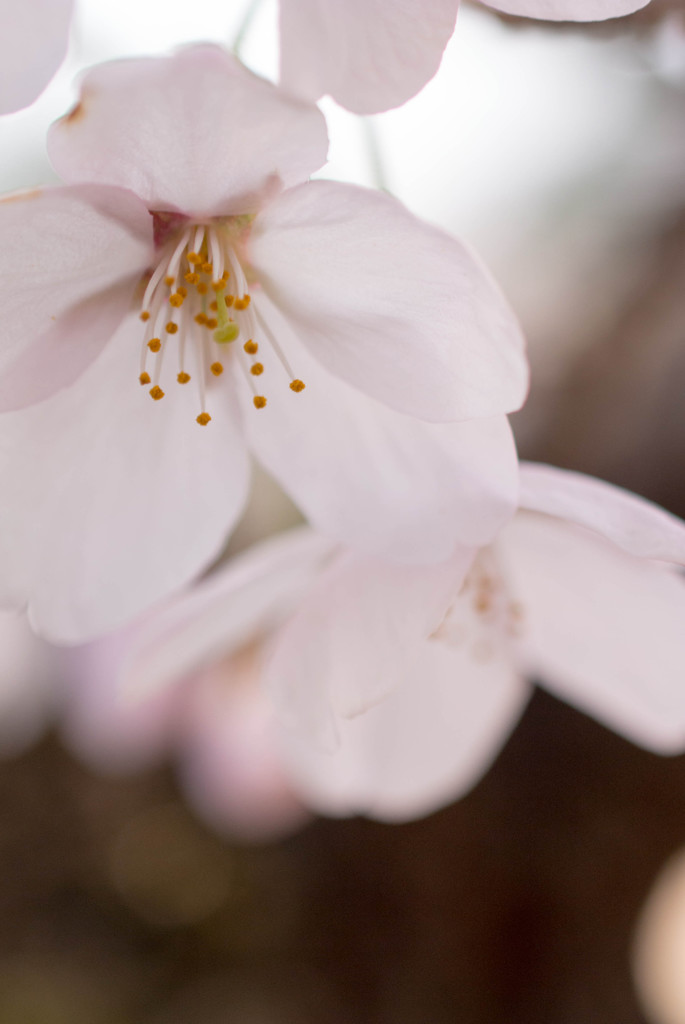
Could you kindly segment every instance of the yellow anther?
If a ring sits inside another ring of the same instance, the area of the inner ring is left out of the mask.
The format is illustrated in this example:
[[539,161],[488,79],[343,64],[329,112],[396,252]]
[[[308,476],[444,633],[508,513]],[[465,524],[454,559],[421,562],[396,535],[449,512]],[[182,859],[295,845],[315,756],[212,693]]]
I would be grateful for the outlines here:
[[250,355],[256,354],[258,350],[258,344],[251,339],[246,341],[243,347],[245,352]]
[[217,329],[218,324],[218,320],[215,318],[208,318],[206,322],[206,326],[211,330]]
[[218,305],[216,301],[217,300],[215,300],[211,302],[209,306],[210,310],[216,312],[218,309]]
[[235,301],[235,297],[233,295],[229,294],[225,296],[225,302],[227,307],[229,307],[233,306]]
[[251,299],[250,294],[246,294],[241,298],[236,298],[234,304],[236,309],[241,310],[245,309],[249,306]]
[[199,282],[196,287],[197,291],[201,296],[207,294],[208,288],[207,284],[203,282]]
[[219,362],[213,362],[210,367],[211,373],[215,376],[220,376],[223,372],[224,369],[222,364]]
[[189,382],[191,378],[189,374],[183,371],[178,373],[177,378],[177,382],[180,384],[185,384]]
[[169,287],[173,286],[176,279],[172,276],[166,276],[165,279],[165,284]]
[[183,303],[185,297],[178,292],[172,294],[169,298],[169,303],[173,306],[179,308]]
[[204,412],[196,417],[196,422],[201,425],[205,426],[211,421],[211,417],[208,413]]
[[211,274],[212,270],[213,270],[213,266],[211,262],[203,262],[201,270],[206,274]]
[[194,285],[198,283],[200,279],[199,275],[196,272],[192,271],[185,274],[184,278],[189,284]]
[[150,383],[151,379],[147,372],[142,372],[139,377],[139,381],[141,385],[146,385]]
[[230,273],[228,269],[224,269],[221,280],[225,284],[228,280],[230,276]]
[[156,401],[160,400],[164,397],[165,393],[157,384],[149,392],[152,398]]
[[203,258],[197,253],[193,251],[187,254],[187,259],[189,264],[194,265],[202,264]]
[[194,319],[197,324],[201,325],[205,325],[207,322],[207,315],[201,312],[196,315]]
[[253,398],[253,402],[254,406],[258,409],[264,408],[267,403],[266,397],[257,395]]
[[178,286],[177,290],[177,294],[178,294],[183,297],[181,298],[186,298],[188,294],[188,293],[187,289],[183,286]]
[[148,347],[151,351],[155,353],[159,351],[161,347],[161,340],[158,338],[152,338],[148,343]]
[[223,278],[218,280],[213,280],[211,285],[212,289],[216,292],[220,291],[225,287],[225,282]]
[[173,334],[177,333],[178,329],[178,325],[172,321],[169,321],[166,326],[165,329],[168,334]]
[[146,310],[145,310],[140,313],[140,320],[144,322],[148,321],[150,318],[150,312]]
[[301,392],[306,387],[303,381],[299,379],[295,379],[289,383],[290,389],[297,393]]
[[253,364],[249,371],[254,375],[258,376],[262,374],[264,370],[263,364],[258,362]]

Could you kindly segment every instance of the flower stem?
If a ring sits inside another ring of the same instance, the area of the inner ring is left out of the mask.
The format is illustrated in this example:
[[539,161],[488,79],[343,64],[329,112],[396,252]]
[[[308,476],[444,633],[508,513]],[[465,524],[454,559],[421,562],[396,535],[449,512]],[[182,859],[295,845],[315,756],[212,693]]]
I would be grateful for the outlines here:
[[235,56],[240,58],[243,45],[251,27],[258,10],[262,3],[262,0],[249,0],[246,6],[244,15],[234,38],[232,46],[232,51]]

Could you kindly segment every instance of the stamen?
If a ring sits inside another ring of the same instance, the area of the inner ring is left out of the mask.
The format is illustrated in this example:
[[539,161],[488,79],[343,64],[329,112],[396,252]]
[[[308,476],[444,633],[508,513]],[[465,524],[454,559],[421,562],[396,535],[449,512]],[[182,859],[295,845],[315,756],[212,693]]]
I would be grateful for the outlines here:
[[178,326],[175,322],[171,321],[166,324],[165,330],[168,334],[172,335],[178,332]]
[[223,365],[219,362],[215,362],[211,364],[210,369],[213,375],[218,377],[222,374],[224,369]]
[[196,417],[197,423],[203,426],[207,425],[211,420],[211,416],[207,412],[203,412]]
[[142,372],[139,376],[139,383],[142,385],[148,385],[151,381],[150,375],[146,372]]
[[164,397],[165,393],[158,385],[156,385],[148,392],[155,401],[161,400]]
[[243,347],[245,352],[250,355],[257,354],[259,345],[251,339],[245,343]]
[[303,381],[299,379],[293,379],[289,385],[291,390],[298,393],[305,389],[305,385]]
[[250,371],[254,376],[258,376],[262,374],[264,370],[263,364],[257,362],[251,366]]
[[253,403],[257,409],[261,409],[265,407],[267,403],[267,399],[263,396],[258,395],[253,397]]
[[175,282],[175,277],[170,275],[168,275],[165,279],[165,284],[169,287],[171,287]]
[[152,338],[148,343],[148,347],[152,352],[156,353],[160,350],[161,346],[161,339],[157,338]]
[[199,274],[195,272],[189,272],[184,275],[184,279],[190,284],[197,285],[200,280]]
[[141,321],[145,322],[149,320],[150,318],[150,312],[147,310],[143,310],[140,314],[139,316]]
[[190,375],[186,372],[182,371],[177,374],[177,382],[180,384],[184,384],[188,383],[191,379]]
[[[208,246],[211,256],[211,262],[207,264],[203,265],[203,271],[208,274],[214,272],[216,282],[220,287],[224,269],[223,250],[220,244],[217,232],[214,228],[208,231]],[[214,288],[214,281],[212,285]]]

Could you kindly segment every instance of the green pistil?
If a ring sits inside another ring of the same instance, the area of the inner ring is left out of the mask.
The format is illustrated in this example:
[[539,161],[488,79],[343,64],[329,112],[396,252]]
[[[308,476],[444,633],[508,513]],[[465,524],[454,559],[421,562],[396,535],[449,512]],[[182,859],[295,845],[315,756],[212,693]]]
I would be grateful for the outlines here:
[[229,317],[228,309],[225,298],[223,289],[216,292],[217,314],[218,326],[213,335],[215,341],[220,344],[229,343],[235,341],[239,334],[239,327],[237,323]]

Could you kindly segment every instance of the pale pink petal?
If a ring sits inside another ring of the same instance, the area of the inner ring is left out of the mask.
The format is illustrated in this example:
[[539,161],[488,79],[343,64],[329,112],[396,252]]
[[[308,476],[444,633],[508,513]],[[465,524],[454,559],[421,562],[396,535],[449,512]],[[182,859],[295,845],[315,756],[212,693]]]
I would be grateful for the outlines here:
[[218,46],[202,45],[186,48],[171,57],[131,59],[107,63],[91,69],[83,78],[80,103],[50,129],[48,151],[57,172],[68,182],[93,181],[131,189],[154,211],[177,210],[196,217],[245,213],[254,209],[264,192],[303,181],[326,161],[327,136],[324,118],[315,107],[301,103],[250,72]]
[[508,14],[543,20],[589,22],[621,17],[644,7],[650,0],[481,0],[488,6]]
[[685,523],[658,506],[636,495],[595,478],[545,465],[532,463],[522,463],[520,468],[521,484],[520,507],[565,519],[595,531],[633,555],[685,564]]
[[2,28],[0,32],[0,115],[13,112],[31,104],[45,88],[65,57],[74,0],[0,0],[0,13]]
[[370,114],[401,105],[417,93],[436,73],[446,45],[454,30],[459,0],[404,0],[400,3],[389,3],[385,0],[280,0],[281,83],[288,89],[306,99],[316,100],[328,93],[341,105],[359,114]]
[[353,720],[339,721],[340,745],[333,753],[317,750],[306,737],[293,733],[283,735],[284,759],[304,800],[317,810],[334,816],[361,813],[380,820],[399,821],[420,817],[462,796],[479,780],[496,757],[526,704],[529,688],[516,674],[508,658],[503,656],[477,661],[467,648],[456,649],[435,638],[424,643],[410,675],[384,701]]
[[267,348],[261,357],[265,367],[259,386],[268,400],[265,409],[255,410],[245,387],[244,427],[254,453],[299,506],[314,527],[329,536],[372,553],[410,562],[425,562],[449,557],[457,544],[479,545],[489,542],[514,511],[518,495],[518,471],[515,447],[505,416],[457,423],[437,424],[415,420],[378,403],[322,369],[270,309],[267,317],[297,376],[306,382],[305,390],[295,395],[288,386],[288,378]]
[[349,553],[342,556],[324,573],[301,604],[297,612],[278,636],[265,670],[265,681],[285,725],[307,733],[324,749],[334,749],[338,741],[338,718],[362,714],[401,684],[419,665],[427,638],[438,628],[450,603],[451,596],[458,590],[473,558],[473,549],[463,549],[449,561],[427,567],[407,567]]
[[542,516],[522,512],[501,534],[496,554],[509,582],[511,597],[521,606],[521,654],[529,674],[555,693],[641,745],[666,754],[685,750],[685,575],[669,566],[631,556],[588,530]]
[[259,662],[255,652],[248,650],[214,666],[193,679],[184,725],[179,767],[180,778],[189,800],[201,816],[213,827],[232,838],[247,842],[273,840],[289,833],[303,824],[307,815],[288,781],[276,737],[277,729],[271,706],[259,689]]
[[96,362],[73,386],[36,407],[0,417],[0,469],[7,497],[0,510],[0,597],[4,603],[28,604],[36,630],[55,641],[81,642],[118,626],[190,581],[217,556],[245,501],[248,483],[248,464],[244,444],[234,421],[232,395],[219,387],[210,393],[212,422],[204,429],[195,422],[199,400],[193,388],[175,385],[173,355],[169,355],[167,397],[155,403],[138,383],[141,323],[130,315]]
[[186,593],[173,600],[141,623],[117,684],[123,700],[137,703],[174,684],[183,677],[207,668],[273,628],[293,609],[320,569],[332,555],[334,547],[330,542],[303,527],[265,541],[236,556]]
[[432,422],[450,421],[501,414],[518,407],[524,400],[528,381],[524,344],[516,319],[491,278],[462,245],[444,233],[419,221],[395,200],[379,192],[328,181],[314,181],[280,195],[256,218],[247,255],[268,295],[285,314],[302,341],[327,369],[366,393],[401,412]]
[[0,202],[0,412],[18,409],[41,400],[71,384],[91,364],[120,323],[129,308],[137,281],[153,257],[152,220],[144,206],[131,193],[95,186],[79,186],[16,194]]

